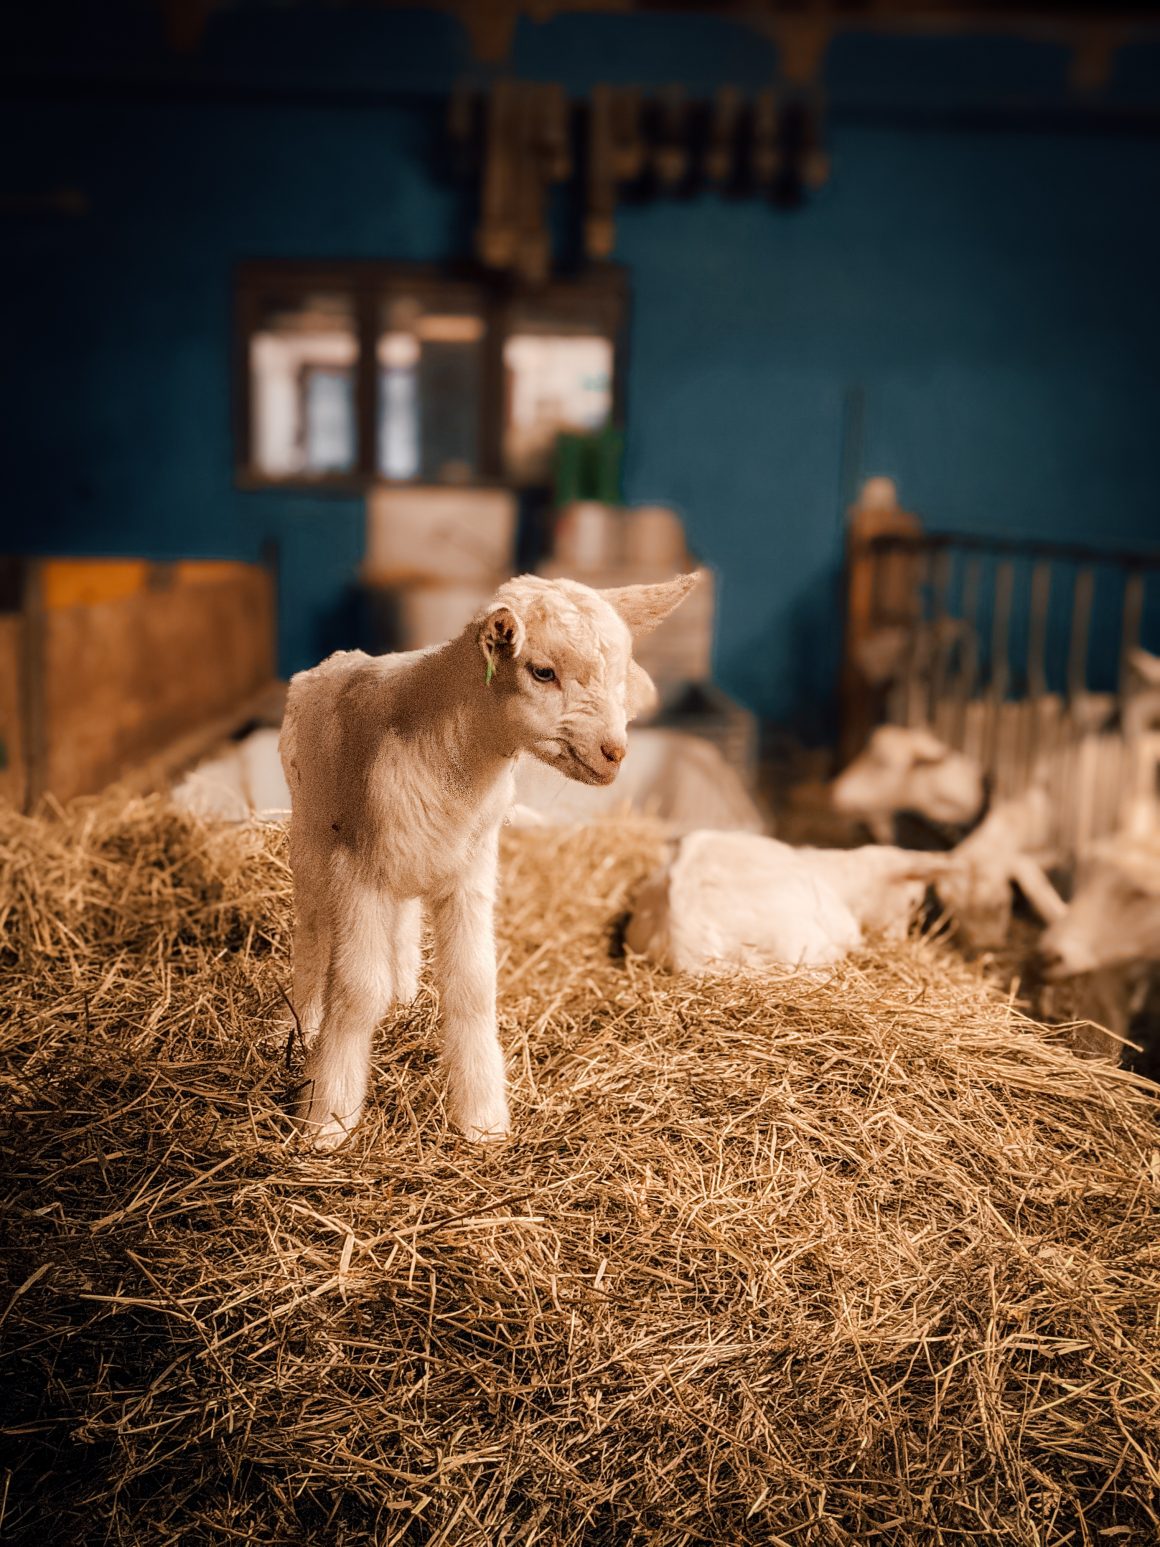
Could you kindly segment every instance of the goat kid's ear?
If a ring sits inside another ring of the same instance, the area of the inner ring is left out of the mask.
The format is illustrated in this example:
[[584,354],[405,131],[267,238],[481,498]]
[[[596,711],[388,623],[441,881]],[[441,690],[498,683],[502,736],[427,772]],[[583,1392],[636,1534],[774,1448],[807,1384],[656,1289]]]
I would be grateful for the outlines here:
[[524,624],[518,615],[506,604],[494,604],[485,614],[479,633],[479,645],[486,660],[491,663],[497,654],[507,654],[514,658],[519,656],[523,649],[525,641]]
[[649,585],[638,585],[604,590],[599,593],[605,601],[615,609],[629,628],[635,640],[650,633],[676,608],[702,579],[703,570],[675,577],[672,581]]
[[659,696],[653,681],[646,671],[633,660],[629,661],[627,676],[626,708],[627,718],[632,719],[649,712],[657,706]]

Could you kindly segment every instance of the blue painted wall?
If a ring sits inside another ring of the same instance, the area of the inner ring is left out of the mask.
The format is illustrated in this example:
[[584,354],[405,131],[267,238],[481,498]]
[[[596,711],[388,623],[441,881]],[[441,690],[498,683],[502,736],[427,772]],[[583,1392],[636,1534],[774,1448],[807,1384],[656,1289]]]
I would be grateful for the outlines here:
[[[685,513],[695,546],[723,576],[717,668],[723,684],[766,716],[824,734],[837,659],[843,464],[896,476],[905,501],[937,527],[1160,544],[1155,447],[1160,349],[1160,119],[1120,124],[1113,115],[1160,105],[1160,49],[1125,53],[1095,117],[1067,107],[1065,52],[1047,45],[843,39],[830,54],[833,180],[806,209],[792,214],[710,198],[622,210],[617,254],[633,278],[627,483],[631,500],[671,500]],[[295,669],[343,640],[363,533],[357,500],[235,490],[229,395],[231,276],[238,261],[266,256],[437,259],[467,251],[471,211],[430,173],[442,118],[435,98],[463,70],[481,74],[457,25],[441,13],[228,11],[216,19],[192,64],[163,52],[154,11],[141,6],[128,36],[23,30],[5,55],[27,93],[2,109],[5,194],[77,187],[92,201],[86,217],[5,217],[0,264],[8,310],[2,548],[49,551],[256,556],[270,537],[283,555],[282,668]],[[582,91],[596,79],[761,86],[774,72],[773,46],[739,27],[704,18],[563,16],[549,25],[520,24],[511,67]],[[863,426],[855,445],[848,438],[855,403]],[[240,105],[243,89],[269,99]]]
[[817,732],[825,726],[810,706],[832,685],[837,650],[844,407],[859,397],[863,407],[860,471],[895,475],[906,503],[936,528],[1090,540],[1111,545],[1160,543],[1157,473],[1158,217],[1140,196],[1157,172],[1157,145],[1091,139],[849,129],[836,134],[834,183],[811,208],[787,220],[753,205],[668,206],[632,213],[621,220],[621,251],[637,277],[628,484],[634,498],[671,497],[686,511],[695,543],[723,569],[727,604],[720,626],[719,656],[729,684],[744,697]]

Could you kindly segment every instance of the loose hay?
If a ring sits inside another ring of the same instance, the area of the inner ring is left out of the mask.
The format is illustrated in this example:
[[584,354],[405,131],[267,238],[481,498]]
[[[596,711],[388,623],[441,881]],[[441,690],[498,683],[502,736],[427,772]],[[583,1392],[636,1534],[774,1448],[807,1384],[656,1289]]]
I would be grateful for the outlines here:
[[861,954],[825,982],[803,975],[700,985],[610,957],[609,935],[631,887],[657,860],[659,834],[644,824],[506,835],[501,974],[503,1031],[514,1084],[512,1143],[471,1148],[442,1119],[432,999],[393,1017],[380,1037],[372,1103],[355,1140],[332,1157],[303,1153],[284,1118],[289,880],[282,832],[209,827],[154,800],[81,806],[59,819],[0,818],[6,1242],[4,1431],[10,1459],[0,1536],[58,1542],[431,1543],[1143,1543],[1155,1541],[1160,1500],[1159,1167],[1153,1088],[1104,1064],[1084,1062],[929,943]]

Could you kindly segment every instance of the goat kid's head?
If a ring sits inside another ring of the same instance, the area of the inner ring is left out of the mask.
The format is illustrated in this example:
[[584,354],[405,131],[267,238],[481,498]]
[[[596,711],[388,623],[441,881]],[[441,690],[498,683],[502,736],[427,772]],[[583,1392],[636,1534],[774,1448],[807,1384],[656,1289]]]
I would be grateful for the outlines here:
[[871,816],[912,810],[934,822],[961,823],[973,821],[984,805],[985,793],[982,770],[974,760],[950,749],[924,728],[883,725],[874,730],[866,747],[830,785],[833,808],[848,814]]
[[699,571],[661,584],[597,591],[574,581],[521,576],[505,584],[473,626],[483,659],[480,669],[481,687],[494,697],[497,729],[506,752],[526,751],[574,780],[595,786],[612,783],[626,754],[626,723],[656,705],[656,690],[649,676],[632,658],[632,643],[659,625],[700,580]]
[[1114,839],[1094,848],[1081,865],[1075,895],[1066,913],[1047,928],[1039,941],[1039,959],[1044,978],[1053,981],[1135,962],[1160,962],[1160,848],[1146,841],[1124,843]]

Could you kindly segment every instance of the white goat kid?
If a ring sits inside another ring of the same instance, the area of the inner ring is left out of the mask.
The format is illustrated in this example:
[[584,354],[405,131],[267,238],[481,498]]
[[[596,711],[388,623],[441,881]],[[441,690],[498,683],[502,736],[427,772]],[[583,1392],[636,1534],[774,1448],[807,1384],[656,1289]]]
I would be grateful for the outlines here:
[[334,1148],[354,1129],[365,1101],[373,1030],[391,1003],[414,998],[420,974],[420,907],[429,917],[443,1020],[443,1051],[450,1118],[471,1140],[503,1138],[509,1127],[504,1065],[496,1027],[496,967],[493,922],[499,828],[512,802],[515,760],[526,752],[584,784],[609,784],[626,752],[626,722],[655,702],[654,684],[631,656],[632,639],[650,631],[680,603],[700,577],[689,574],[663,584],[597,592],[575,582],[524,576],[506,583],[460,636],[434,649],[374,657],[358,651],[339,653],[292,679],[279,751],[292,797],[290,848],[297,916],[294,943],[294,1001],[308,1051],[300,1120],[318,1148]]

